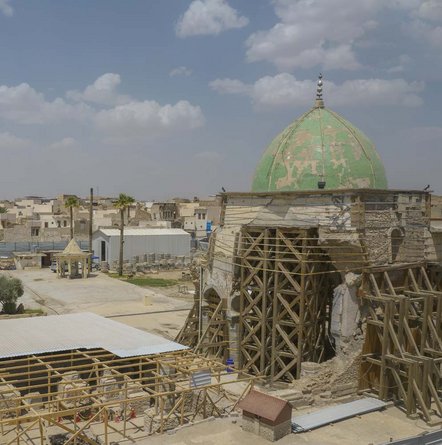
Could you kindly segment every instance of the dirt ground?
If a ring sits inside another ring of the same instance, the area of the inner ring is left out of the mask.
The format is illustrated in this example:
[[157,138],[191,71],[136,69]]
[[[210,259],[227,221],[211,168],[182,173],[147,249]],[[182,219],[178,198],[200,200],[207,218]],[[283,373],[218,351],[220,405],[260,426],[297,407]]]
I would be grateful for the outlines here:
[[[296,444],[323,445],[352,445],[385,444],[393,440],[415,436],[430,430],[422,421],[412,421],[406,418],[404,414],[396,408],[392,407],[383,411],[371,413],[317,429],[309,432],[289,435],[276,442],[281,445]],[[250,445],[269,445],[268,441],[256,435],[242,430],[241,425],[241,418],[235,419],[229,418],[225,419],[217,419],[188,427],[171,434],[165,434],[161,436],[152,436],[146,439],[137,440],[137,445],[231,445],[235,444]]]
[[[177,285],[165,288],[144,288],[124,282],[98,272],[88,279],[59,279],[49,269],[17,271],[3,272],[21,279],[24,283],[25,293],[21,300],[27,308],[40,308],[49,314],[83,312],[92,312],[149,332],[156,333],[170,339],[174,338],[184,322],[193,299],[193,295],[180,293]],[[382,444],[396,439],[413,436],[431,429],[420,420],[410,420],[396,408],[391,407],[381,412],[371,413],[306,433],[286,436],[278,442],[282,445],[295,443],[299,444],[326,445]],[[188,427],[174,433],[137,440],[137,445],[203,445],[233,444],[252,445],[269,444],[266,440],[242,430],[240,418],[228,418],[206,422]],[[181,278],[181,271],[151,275],[158,278],[177,279]],[[181,284],[187,284],[189,290],[194,290],[191,282]]]
[[[170,339],[174,338],[179,331],[184,322],[193,300],[193,294],[181,294],[178,289],[178,285],[164,288],[152,288],[140,287],[108,276],[100,272],[92,274],[89,279],[61,279],[48,269],[42,269],[32,270],[23,270],[2,272],[21,279],[24,285],[25,293],[19,301],[23,303],[25,308],[36,309],[41,309],[49,315],[84,312],[92,312],[149,332],[156,333]],[[153,275],[158,278],[167,278],[180,279],[181,271]],[[194,286],[189,282],[179,282],[186,285],[190,291]]]

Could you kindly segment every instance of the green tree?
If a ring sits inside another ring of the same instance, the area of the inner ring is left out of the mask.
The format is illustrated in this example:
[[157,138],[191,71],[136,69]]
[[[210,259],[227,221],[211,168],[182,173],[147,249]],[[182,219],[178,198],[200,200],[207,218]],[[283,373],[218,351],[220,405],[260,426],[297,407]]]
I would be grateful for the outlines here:
[[65,206],[67,208],[69,208],[70,214],[70,239],[74,239],[74,227],[73,210],[74,206],[75,208],[79,207],[79,202],[78,198],[74,196],[71,196],[66,199]]
[[4,214],[7,213],[7,209],[4,207],[0,206],[0,214]]
[[120,193],[118,200],[114,203],[115,207],[119,209],[120,213],[120,241],[119,260],[118,275],[122,277],[123,271],[123,260],[124,238],[124,217],[125,209],[135,202],[134,198],[123,193]]
[[24,291],[22,281],[16,278],[10,278],[4,275],[0,275],[0,302],[2,305],[2,309],[4,313],[11,314],[15,314],[17,307],[16,303],[18,299],[23,295]]

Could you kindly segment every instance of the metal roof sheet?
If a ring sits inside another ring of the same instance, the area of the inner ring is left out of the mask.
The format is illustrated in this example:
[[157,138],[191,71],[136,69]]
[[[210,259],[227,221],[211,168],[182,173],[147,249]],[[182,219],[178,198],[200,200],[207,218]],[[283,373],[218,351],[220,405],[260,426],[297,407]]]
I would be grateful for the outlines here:
[[[189,233],[181,229],[157,228],[129,228],[124,228],[124,236],[149,236],[180,235],[186,235],[190,237]],[[120,236],[120,230],[112,228],[103,228],[98,230],[106,236]]]
[[412,437],[407,438],[395,441],[390,441],[381,445],[442,445],[442,430],[438,431],[430,432],[427,431]]
[[364,398],[355,401],[334,406],[304,415],[298,416],[292,418],[292,430],[295,432],[300,432],[307,431],[332,423],[363,414],[382,409],[386,406],[386,402],[372,398]]
[[187,347],[159,336],[151,334],[92,313],[71,314],[4,320],[0,321],[0,358],[18,357],[34,354],[82,349],[102,348],[122,358],[144,355],[148,355],[188,349]]

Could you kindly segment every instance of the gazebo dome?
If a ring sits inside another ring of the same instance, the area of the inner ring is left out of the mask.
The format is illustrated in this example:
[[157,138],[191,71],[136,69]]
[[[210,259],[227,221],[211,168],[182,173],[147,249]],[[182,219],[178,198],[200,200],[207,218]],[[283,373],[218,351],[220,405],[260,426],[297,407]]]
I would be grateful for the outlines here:
[[322,98],[322,76],[318,83],[317,99],[313,108],[291,124],[271,142],[260,159],[253,178],[252,192],[315,190],[319,188],[332,189],[370,188],[375,189],[387,189],[387,181],[383,164],[372,142],[358,129],[340,115],[325,107]]

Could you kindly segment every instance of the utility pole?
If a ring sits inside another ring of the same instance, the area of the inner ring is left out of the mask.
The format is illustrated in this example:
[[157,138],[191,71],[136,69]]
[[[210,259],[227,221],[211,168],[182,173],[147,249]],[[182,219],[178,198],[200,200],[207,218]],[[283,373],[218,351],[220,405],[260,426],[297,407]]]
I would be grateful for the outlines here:
[[92,269],[92,244],[93,224],[93,188],[90,188],[90,195],[89,216],[89,251],[91,255],[90,257],[89,266],[89,273],[91,273]]

